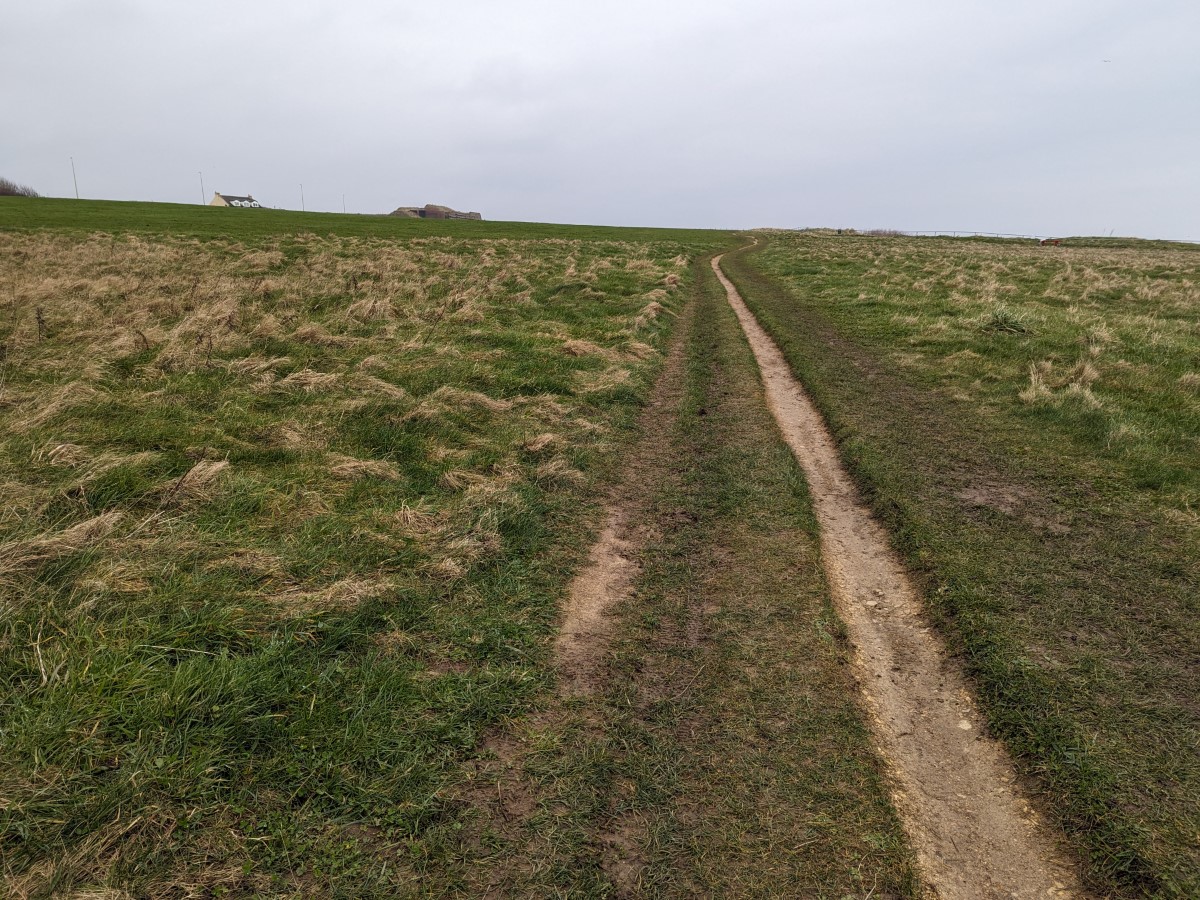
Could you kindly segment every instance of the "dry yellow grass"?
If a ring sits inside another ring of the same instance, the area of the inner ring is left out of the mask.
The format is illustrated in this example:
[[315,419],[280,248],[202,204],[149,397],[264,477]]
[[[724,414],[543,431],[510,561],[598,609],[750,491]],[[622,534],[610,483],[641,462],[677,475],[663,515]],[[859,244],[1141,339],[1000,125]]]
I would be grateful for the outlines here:
[[528,452],[533,453],[538,453],[548,448],[562,443],[562,439],[560,435],[547,432],[525,440],[522,444],[522,448]]
[[400,474],[392,464],[382,460],[365,460],[331,453],[328,458],[329,465],[328,470],[335,478],[352,479],[363,477],[371,477],[394,481],[400,478]]
[[388,590],[391,581],[385,576],[373,577],[355,577],[343,579],[320,589],[306,590],[296,587],[270,595],[267,599],[270,604],[291,615],[310,615],[316,612],[350,608],[366,599],[376,597]]
[[31,569],[48,561],[95,545],[113,531],[124,516],[120,511],[112,510],[85,520],[58,532],[48,533],[32,539],[0,544],[0,584],[6,576]]
[[[311,495],[339,495],[338,483],[369,477],[394,482],[402,477],[394,462],[332,451],[338,423],[377,402],[393,403],[393,421],[442,427],[450,416],[490,416],[495,433],[524,433],[508,446],[536,456],[584,441],[595,444],[608,429],[594,417],[547,393],[505,397],[451,383],[407,387],[404,379],[466,359],[456,336],[462,329],[485,326],[499,312],[533,306],[538,286],[573,277],[585,285],[578,302],[613,303],[605,291],[606,278],[628,278],[640,302],[604,341],[544,317],[542,326],[572,364],[574,393],[586,399],[630,384],[634,370],[656,357],[654,346],[627,336],[653,327],[689,260],[686,253],[653,260],[641,246],[610,241],[598,251],[577,241],[483,241],[469,253],[445,239],[413,240],[403,246],[375,240],[301,235],[250,249],[235,241],[65,235],[46,232],[0,238],[0,277],[10,286],[3,340],[7,377],[0,382],[0,418],[10,436],[29,435],[34,445],[23,453],[36,464],[70,473],[67,489],[86,499],[119,489],[113,479],[149,479],[141,490],[148,517],[164,506],[178,518],[218,499],[231,473],[260,481],[261,470],[236,464],[229,458],[257,446],[316,456],[329,484]],[[230,376],[221,417],[244,420],[273,394],[285,399],[279,415],[209,435],[224,449],[197,462],[149,451],[123,452],[106,445],[98,408],[112,406],[118,416],[159,418],[187,403],[189,379],[211,380],[218,371]],[[56,529],[29,516],[56,488],[4,474],[9,510],[0,522],[19,523],[9,547],[12,560],[34,561],[54,546],[73,547],[71,535],[92,534],[93,524]],[[473,448],[443,444],[429,447],[429,463],[447,465],[438,481],[474,506],[484,497],[499,497],[523,477],[545,484],[573,480],[573,469],[558,459],[538,463],[525,476],[474,471],[462,464]],[[503,350],[471,353],[476,368],[503,369]],[[164,523],[154,517],[139,529],[161,531]]]

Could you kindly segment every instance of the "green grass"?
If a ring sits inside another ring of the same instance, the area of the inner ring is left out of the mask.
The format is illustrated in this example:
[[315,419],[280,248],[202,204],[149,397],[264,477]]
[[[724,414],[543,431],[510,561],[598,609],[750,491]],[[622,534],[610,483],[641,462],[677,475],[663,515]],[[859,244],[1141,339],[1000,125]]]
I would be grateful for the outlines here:
[[427,220],[381,215],[360,215],[265,209],[237,209],[180,204],[8,197],[0,197],[0,230],[79,230],[108,233],[169,234],[207,239],[257,240],[292,233],[298,233],[391,239],[408,239],[425,236],[471,238],[517,238],[526,240],[561,237],[566,239],[636,241],[680,240],[711,245],[724,241],[725,232],[706,230],[664,229],[459,220]]
[[1195,896],[1200,890],[1200,633],[1197,616],[1200,593],[1200,466],[1200,382],[1199,257],[1192,248],[1124,245],[1050,249],[1005,242],[853,238],[781,233],[729,261],[731,273],[749,304],[778,342],[834,428],[850,467],[912,566],[923,576],[933,613],[970,665],[992,727],[1008,742],[1024,772],[1034,775],[1051,812],[1087,856],[1093,885],[1122,895]]
[[724,235],[392,220],[266,212],[252,223],[201,207],[5,200],[0,211],[0,688],[0,855],[8,891],[44,895],[114,887],[142,896],[286,894],[388,897],[443,882],[467,811],[446,798],[487,729],[527,710],[553,688],[548,649],[566,576],[587,540],[583,515],[612,471],[659,365],[662,344],[689,277],[686,260],[725,240]]

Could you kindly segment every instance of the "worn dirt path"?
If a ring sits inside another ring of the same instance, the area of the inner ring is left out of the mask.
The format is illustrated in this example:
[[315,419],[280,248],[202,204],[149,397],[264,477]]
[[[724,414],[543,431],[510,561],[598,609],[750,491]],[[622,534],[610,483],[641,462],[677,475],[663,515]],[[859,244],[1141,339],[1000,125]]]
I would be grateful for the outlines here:
[[682,308],[660,377],[641,417],[641,438],[630,454],[623,482],[615,487],[606,504],[604,524],[600,536],[590,550],[588,560],[570,584],[562,621],[555,646],[556,664],[559,672],[561,692],[567,696],[583,696],[593,693],[604,680],[603,663],[608,650],[615,607],[631,593],[640,570],[636,555],[647,537],[633,526],[670,453],[660,433],[663,421],[668,421],[681,400],[685,339],[695,312],[693,302]]
[[556,656],[562,692],[567,695],[584,695],[594,691],[613,624],[611,616],[614,606],[630,594],[639,569],[636,559],[636,546],[629,531],[627,508],[618,500],[607,509],[605,522],[599,538],[590,550],[587,563],[573,579],[569,589],[563,622],[556,643]]
[[921,602],[885,534],[859,498],[824,423],[773,341],[758,323],[720,267],[720,255],[711,262],[758,360],[768,403],[784,437],[806,473],[820,525],[823,562],[838,611],[848,627],[874,732],[897,785],[897,804],[918,855],[924,879],[942,899],[1084,897],[1075,869],[1021,792],[1010,760],[997,742],[983,733],[982,723],[965,682],[928,624]]

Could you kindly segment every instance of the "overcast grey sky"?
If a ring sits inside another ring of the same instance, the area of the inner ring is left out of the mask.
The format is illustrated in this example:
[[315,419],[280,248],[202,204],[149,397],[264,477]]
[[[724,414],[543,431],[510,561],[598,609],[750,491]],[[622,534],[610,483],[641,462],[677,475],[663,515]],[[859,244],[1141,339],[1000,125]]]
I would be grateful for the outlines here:
[[1034,234],[1109,233],[1200,239],[1200,4],[1195,0],[1007,0],[840,0],[550,2],[546,0],[206,0],[16,0],[5,5],[0,36],[0,174],[55,196],[73,196],[69,157],[74,156],[82,197],[200,202],[200,170],[208,192],[250,193],[268,205],[299,209],[301,181],[308,209],[361,212],[432,202],[479,210],[488,218],[587,223],[716,227],[827,226],[984,230]]

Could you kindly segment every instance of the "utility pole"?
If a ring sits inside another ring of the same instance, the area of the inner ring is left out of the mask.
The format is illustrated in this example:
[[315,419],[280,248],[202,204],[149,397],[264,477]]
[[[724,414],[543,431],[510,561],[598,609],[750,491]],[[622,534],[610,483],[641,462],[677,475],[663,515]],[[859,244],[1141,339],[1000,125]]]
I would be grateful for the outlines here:
[[202,198],[202,206],[207,202],[204,182],[203,175],[202,171],[199,172],[200,179]]
[[302,211],[306,211],[305,207],[304,192],[303,185],[301,182],[300,187],[302,206]]
[[79,194],[76,174],[73,159],[73,157],[70,158],[71,163],[72,173],[75,190],[76,199],[79,200]]

